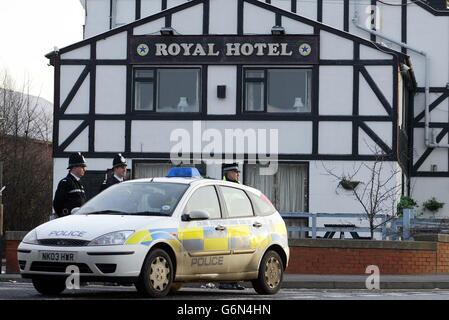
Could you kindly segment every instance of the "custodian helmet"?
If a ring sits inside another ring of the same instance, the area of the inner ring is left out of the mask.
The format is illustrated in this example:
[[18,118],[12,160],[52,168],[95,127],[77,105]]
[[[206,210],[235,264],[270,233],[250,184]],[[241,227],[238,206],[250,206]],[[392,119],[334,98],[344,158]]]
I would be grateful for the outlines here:
[[113,168],[120,166],[127,166],[127,164],[126,160],[122,155],[121,153],[120,153],[116,155],[113,160]]
[[66,169],[72,169],[70,168],[81,166],[86,167],[87,165],[87,164],[83,155],[79,152],[70,154],[68,168]]

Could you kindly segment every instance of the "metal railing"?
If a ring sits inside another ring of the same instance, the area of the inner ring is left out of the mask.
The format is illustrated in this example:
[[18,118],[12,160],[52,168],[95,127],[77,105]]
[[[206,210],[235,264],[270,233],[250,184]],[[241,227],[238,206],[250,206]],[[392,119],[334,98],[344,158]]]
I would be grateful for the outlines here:
[[[412,234],[419,230],[432,230],[436,232],[449,231],[449,219],[416,218],[416,210],[412,209],[404,209],[402,217],[394,217],[382,214],[375,215],[375,225],[374,234],[381,234],[382,240],[413,240]],[[281,212],[281,215],[286,222],[290,219],[309,219],[308,226],[288,226],[286,231],[303,233],[308,232],[311,239],[317,239],[317,232],[334,233],[338,232],[343,233],[370,233],[370,228],[353,225],[345,224],[340,221],[334,224],[322,227],[317,227],[319,218],[328,220],[345,218],[354,219],[362,219],[368,222],[368,218],[366,214],[362,213],[317,213],[295,212]]]
[[[319,218],[334,219],[348,218],[355,219],[364,219],[368,221],[367,215],[362,213],[317,213],[295,212],[282,212],[281,215],[284,220],[300,218],[308,218],[311,226],[288,226],[287,231],[290,232],[311,232],[311,238],[316,240],[318,232],[354,232],[358,233],[361,232],[370,233],[370,227],[348,226],[331,226],[317,227],[317,221]],[[378,214],[375,219],[376,223],[379,227],[374,230],[375,233],[381,233],[384,240],[386,239],[387,233],[387,223],[388,215]]]

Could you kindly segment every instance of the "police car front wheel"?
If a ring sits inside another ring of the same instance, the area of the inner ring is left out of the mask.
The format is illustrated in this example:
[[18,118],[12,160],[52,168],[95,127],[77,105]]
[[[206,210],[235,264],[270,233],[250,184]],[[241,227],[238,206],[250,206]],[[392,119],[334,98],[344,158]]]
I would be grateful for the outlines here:
[[156,249],[151,251],[145,260],[139,279],[136,285],[137,290],[143,295],[151,297],[163,297],[167,295],[171,288],[174,276],[173,268],[173,264],[169,255],[163,249]]
[[282,260],[277,252],[269,250],[271,251],[266,252],[262,259],[261,263],[259,267],[259,274],[258,279],[252,281],[253,287],[257,293],[262,294],[276,294],[279,290],[281,286],[283,275],[283,269],[284,271]]
[[65,281],[64,279],[52,279],[36,278],[32,280],[32,281],[34,288],[40,293],[44,295],[57,295],[61,293],[65,290],[66,286]]

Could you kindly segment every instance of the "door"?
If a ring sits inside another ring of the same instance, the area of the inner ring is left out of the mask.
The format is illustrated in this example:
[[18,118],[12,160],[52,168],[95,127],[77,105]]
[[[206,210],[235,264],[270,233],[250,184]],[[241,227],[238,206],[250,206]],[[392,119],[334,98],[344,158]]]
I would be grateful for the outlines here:
[[230,252],[228,245],[228,235],[222,216],[222,212],[215,186],[203,186],[193,192],[184,209],[183,213],[187,214],[194,211],[206,211],[210,217],[208,220],[180,222],[180,228],[178,233],[178,237],[182,244],[184,249],[188,254],[185,263],[187,274],[204,274],[227,273],[226,267],[229,266]]
[[256,250],[252,244],[253,235],[254,231],[254,227],[257,223],[254,213],[252,205],[245,191],[237,188],[221,186],[219,188],[225,208],[227,218],[226,225],[229,243],[229,248],[231,251],[231,255],[232,273],[239,273],[253,271],[251,265],[251,261]]

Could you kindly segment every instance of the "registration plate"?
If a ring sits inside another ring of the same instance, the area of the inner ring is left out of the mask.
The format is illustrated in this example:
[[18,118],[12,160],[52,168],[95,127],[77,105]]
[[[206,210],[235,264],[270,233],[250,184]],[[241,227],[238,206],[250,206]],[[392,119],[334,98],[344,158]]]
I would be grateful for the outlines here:
[[70,252],[61,252],[50,251],[46,252],[40,252],[40,257],[42,261],[61,262],[74,262],[76,259],[76,253]]

